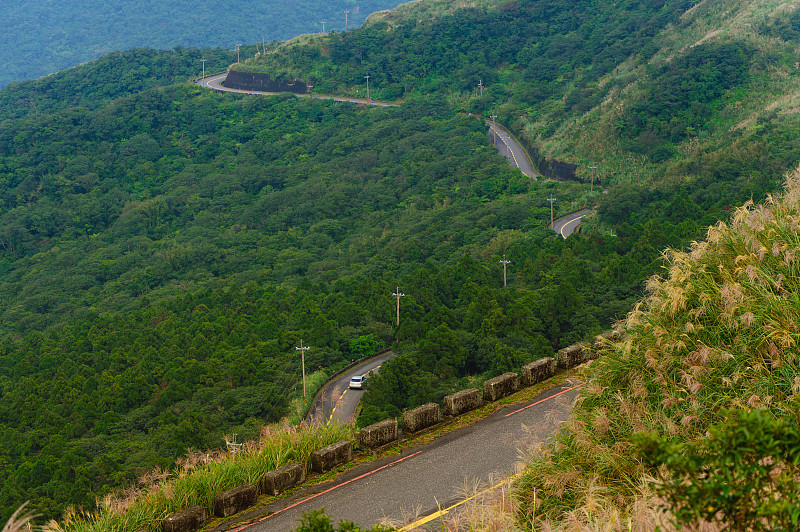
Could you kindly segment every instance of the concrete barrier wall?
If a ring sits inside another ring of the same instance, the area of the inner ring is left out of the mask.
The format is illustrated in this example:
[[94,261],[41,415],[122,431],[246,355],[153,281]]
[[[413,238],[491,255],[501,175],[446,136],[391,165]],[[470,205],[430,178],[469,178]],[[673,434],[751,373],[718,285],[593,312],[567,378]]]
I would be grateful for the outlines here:
[[293,462],[265,474],[261,477],[261,493],[274,496],[303,482],[306,476],[306,470],[304,465],[298,462]]
[[206,523],[206,512],[204,506],[196,505],[168,515],[162,522],[162,532],[192,532],[200,529]]
[[470,388],[452,394],[445,397],[443,403],[444,407],[443,411],[445,416],[457,416],[481,406],[483,402],[481,393],[478,389]]
[[569,369],[588,361],[592,359],[592,350],[585,344],[575,344],[562,349],[557,352],[557,364],[559,368],[565,369]]
[[361,429],[359,436],[359,442],[363,447],[372,449],[393,441],[398,438],[398,423],[396,419],[388,419],[383,421],[373,424]]
[[539,360],[527,364],[521,368],[521,386],[526,387],[541,382],[555,375],[556,369],[556,361],[554,358],[546,357]]
[[227,517],[236,514],[245,509],[255,504],[257,497],[257,489],[255,485],[251,484],[244,484],[215,496],[214,511],[215,516],[220,517]]
[[404,412],[402,418],[403,430],[408,433],[413,433],[441,422],[441,411],[439,405],[435,403],[430,403]]
[[495,401],[501,398],[514,393],[519,389],[519,378],[516,373],[510,372],[488,380],[484,383],[483,398],[486,401]]
[[352,458],[352,443],[347,440],[343,440],[327,446],[321,449],[313,451],[311,455],[312,466],[312,470],[319,473],[323,473],[331,470],[339,465],[349,462]]

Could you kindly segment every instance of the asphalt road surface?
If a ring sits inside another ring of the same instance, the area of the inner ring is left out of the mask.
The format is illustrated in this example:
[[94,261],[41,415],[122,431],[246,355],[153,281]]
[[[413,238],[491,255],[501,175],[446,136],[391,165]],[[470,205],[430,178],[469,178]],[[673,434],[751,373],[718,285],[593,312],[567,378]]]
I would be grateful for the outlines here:
[[309,414],[310,418],[326,421],[332,418],[341,424],[347,424],[353,421],[356,408],[363,394],[363,390],[349,388],[350,378],[355,375],[368,376],[370,372],[376,372],[384,362],[396,354],[392,352],[387,352],[364,363],[354,368],[325,384],[316,396]]
[[500,155],[505,156],[513,167],[518,168],[527,176],[535,179],[537,174],[530,163],[525,151],[512,137],[510,133],[501,126],[491,121],[487,121],[489,128],[489,135],[496,147]]
[[[196,84],[223,92],[230,92],[251,95],[276,95],[281,93],[246,90],[237,89],[225,87],[223,83],[227,77],[227,72],[223,73],[196,79]],[[345,102],[361,104],[367,104],[372,106],[391,107],[397,107],[400,105],[392,103],[375,101],[373,99],[369,102],[365,99],[338,97],[327,95],[305,94],[295,94],[299,97],[310,97],[316,99],[330,99],[339,102]]]
[[413,529],[436,530],[438,519],[419,525],[421,518],[458,503],[476,491],[495,484],[501,477],[518,472],[528,451],[540,442],[547,440],[567,417],[578,391],[579,384],[566,384],[546,391],[531,401],[509,405],[476,423],[445,435],[428,444],[408,449],[399,454],[358,466],[342,474],[334,480],[305,490],[289,498],[281,500],[247,515],[250,524],[228,525],[225,530],[255,532],[295,530],[303,512],[322,508],[335,521],[348,520],[368,528],[379,522],[400,526],[417,522]]
[[565,239],[577,229],[581,222],[582,218],[592,211],[585,209],[561,218],[554,220],[552,228],[555,232],[559,233]]

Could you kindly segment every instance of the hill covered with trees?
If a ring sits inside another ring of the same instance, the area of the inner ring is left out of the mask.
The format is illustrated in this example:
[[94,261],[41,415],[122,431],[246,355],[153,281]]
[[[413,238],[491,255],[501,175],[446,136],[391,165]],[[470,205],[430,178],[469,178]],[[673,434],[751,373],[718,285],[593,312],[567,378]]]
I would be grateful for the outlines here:
[[[370,381],[360,424],[395,415],[404,408],[441,397],[473,378],[499,373],[605,329],[628,312],[661,262],[661,249],[685,246],[744,199],[765,197],[798,158],[795,66],[790,62],[795,12],[779,2],[704,3],[528,1],[460,7],[423,1],[374,18],[361,30],[278,45],[241,68],[312,80],[316,90],[355,95],[367,73],[377,98],[403,98],[397,108],[372,108],[285,95],[267,98],[214,93],[188,82],[200,57],[210,58],[209,71],[232,63],[230,50],[130,50],[37,81],[15,84],[0,91],[0,430],[0,522],[29,497],[36,512],[55,518],[69,503],[91,508],[95,499],[157,464],[167,467],[189,447],[221,446],[223,433],[256,434],[258,424],[280,419],[294,397],[300,368],[293,349],[301,339],[312,347],[308,363],[314,371],[332,372],[369,348],[393,345],[401,354]],[[485,115],[495,113],[533,149],[542,168],[573,164],[574,179],[530,181],[499,157],[486,135]],[[553,193],[558,213],[596,205],[583,237],[562,238],[546,228]],[[391,293],[399,286],[404,293],[401,325],[396,326]],[[589,191],[587,162],[597,163],[602,184]],[[503,287],[500,258],[512,260],[508,287]],[[758,13],[761,23],[742,29]]]

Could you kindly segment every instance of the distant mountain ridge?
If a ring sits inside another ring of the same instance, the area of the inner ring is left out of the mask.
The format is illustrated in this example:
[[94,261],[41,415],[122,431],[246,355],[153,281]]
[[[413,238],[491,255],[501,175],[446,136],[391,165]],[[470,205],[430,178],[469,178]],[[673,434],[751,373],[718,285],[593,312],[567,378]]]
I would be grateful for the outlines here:
[[199,3],[188,0],[173,0],[166,2],[155,0],[75,0],[30,2],[22,0],[8,0],[0,4],[0,17],[4,22],[4,30],[0,36],[0,49],[5,50],[0,78],[0,88],[13,81],[37,78],[91,60],[113,51],[139,47],[171,49],[176,46],[191,47],[223,47],[231,49],[238,44],[252,44],[256,42],[288,39],[298,34],[322,31],[322,21],[326,21],[325,31],[343,31],[345,27],[345,10],[349,10],[347,22],[349,29],[357,28],[370,13],[399,5],[399,0],[305,0],[295,1],[213,0]]

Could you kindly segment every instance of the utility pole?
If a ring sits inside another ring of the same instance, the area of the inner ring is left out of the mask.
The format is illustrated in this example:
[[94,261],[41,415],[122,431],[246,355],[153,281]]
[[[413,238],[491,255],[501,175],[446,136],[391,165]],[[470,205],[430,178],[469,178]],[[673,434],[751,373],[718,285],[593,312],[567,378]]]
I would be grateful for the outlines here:
[[593,193],[593,186],[594,174],[594,170],[598,167],[596,166],[589,166],[588,168],[592,169],[591,180],[590,193]]
[[550,203],[551,217],[550,226],[552,229],[553,223],[553,203],[557,200],[551,195],[551,197],[547,199]]
[[237,64],[240,63],[240,43],[238,43],[236,44],[237,58]]
[[303,396],[304,404],[306,401],[306,383],[305,368],[304,355],[305,351],[311,348],[307,346],[303,346],[302,339],[299,347],[294,348],[301,352],[302,368],[303,390]]
[[478,87],[480,92],[480,96],[482,97],[484,85],[482,84],[482,80],[479,80],[479,82]]
[[265,55],[266,51],[265,46],[265,41],[263,33],[262,36],[262,51]]
[[370,101],[369,90],[369,80],[370,76],[369,74],[364,76],[366,80],[367,99],[367,103],[369,104],[371,100]]
[[391,294],[397,298],[397,324],[399,327],[400,317],[400,298],[406,295],[402,293],[400,293],[399,288],[400,287],[397,287],[397,291],[395,293]]
[[496,139],[497,133],[495,120],[498,116],[493,114],[494,115],[489,115],[492,120],[492,132],[493,144],[496,148]]
[[349,10],[344,10],[345,16],[345,32],[349,31],[348,30],[348,16]]
[[326,21],[321,21],[322,27],[322,32],[324,35],[325,31],[325,25]]
[[203,66],[202,81],[202,86],[204,87],[206,86],[205,75],[205,65],[206,59],[203,57],[201,60]]
[[505,288],[507,285],[507,281],[506,270],[507,264],[511,264],[511,261],[506,260],[506,257],[504,253],[503,258],[503,260],[499,261],[503,266],[504,286]]

